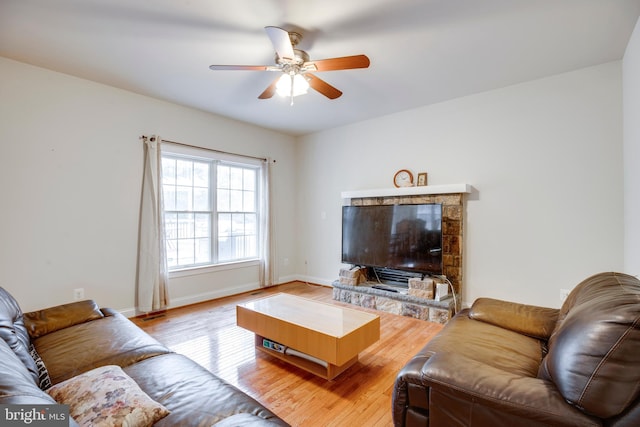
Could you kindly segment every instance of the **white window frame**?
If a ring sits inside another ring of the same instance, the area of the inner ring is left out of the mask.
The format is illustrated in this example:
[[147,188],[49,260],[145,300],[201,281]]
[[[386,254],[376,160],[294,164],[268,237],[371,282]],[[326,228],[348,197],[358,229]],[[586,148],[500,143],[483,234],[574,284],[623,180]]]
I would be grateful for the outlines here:
[[211,212],[210,230],[211,262],[207,263],[170,267],[169,271],[170,277],[179,277],[216,271],[245,267],[259,264],[259,258],[261,249],[257,247],[256,256],[238,260],[218,261],[217,250],[218,241],[217,220],[217,182],[216,171],[219,164],[255,169],[256,175],[255,201],[256,219],[256,246],[260,241],[260,231],[259,227],[261,214],[260,209],[260,192],[262,187],[260,169],[262,161],[258,159],[217,152],[212,150],[203,149],[175,144],[165,143],[162,147],[162,156],[182,158],[189,160],[210,162],[210,174],[209,181]]

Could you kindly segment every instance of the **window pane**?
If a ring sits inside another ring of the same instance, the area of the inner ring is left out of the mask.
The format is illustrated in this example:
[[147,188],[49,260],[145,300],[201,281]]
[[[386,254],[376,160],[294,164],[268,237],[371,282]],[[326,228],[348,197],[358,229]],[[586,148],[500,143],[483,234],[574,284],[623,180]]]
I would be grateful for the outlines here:
[[193,189],[193,210],[200,211],[209,210],[209,190],[206,188],[201,188],[197,187]]
[[243,192],[238,190],[231,190],[230,193],[230,204],[229,211],[234,212],[238,212],[243,211]]
[[175,186],[169,185],[163,185],[163,202],[164,210],[175,210],[176,199]]
[[233,214],[232,217],[232,232],[231,232],[233,236],[243,235],[244,233],[245,226],[244,225],[244,215],[242,214]]
[[206,263],[211,261],[211,257],[210,253],[211,251],[210,238],[200,238],[195,240],[195,263]]
[[228,189],[229,188],[230,176],[230,168],[227,166],[219,165],[217,168],[217,187],[220,188],[224,188]]
[[181,240],[178,240],[178,265],[189,265],[194,264],[194,240],[190,239],[185,239]]
[[226,238],[222,238],[218,240],[218,261],[227,261],[233,259],[232,254],[232,238],[228,237]]
[[257,239],[253,236],[246,236],[245,239],[245,252],[244,257],[246,258],[253,257],[257,256]]
[[176,266],[178,263],[178,243],[177,239],[178,231],[178,215],[173,213],[165,214],[165,234],[167,238],[165,246],[167,255],[167,266],[170,267]]
[[209,187],[209,172],[210,168],[208,163],[194,162],[193,167],[193,185],[200,187]]
[[162,158],[162,176],[163,184],[175,184],[176,178],[176,160],[169,158]]
[[233,245],[234,243],[233,257],[237,259],[240,258],[244,258],[244,237],[242,236],[235,236],[237,237],[233,237]]
[[256,170],[252,169],[244,169],[244,180],[243,189],[246,190],[250,191],[254,191],[256,186]]
[[170,267],[177,266],[178,262],[177,255],[177,240],[173,239],[167,239],[166,244],[167,266]]
[[255,207],[255,192],[245,191],[243,195],[243,201],[244,209],[242,209],[246,212],[255,212],[256,208]]
[[230,211],[230,195],[228,190],[223,190],[219,189],[217,192],[217,210],[220,211],[226,212]]
[[182,210],[180,211],[192,210],[192,188],[183,186],[177,186],[175,192],[176,190],[176,199],[175,210]]
[[242,189],[243,187],[243,169],[235,167],[231,168],[230,169],[230,183],[229,187],[232,189]]
[[177,239],[177,215],[172,213],[168,214],[165,214],[165,234],[167,239]]
[[187,185],[191,186],[193,182],[193,162],[186,160],[176,160],[176,170],[177,178],[176,183],[179,185]]
[[257,216],[254,214],[246,214],[245,217],[245,234],[248,235],[253,235],[253,236],[257,235]]
[[230,236],[231,234],[231,215],[229,214],[219,214],[218,219],[218,235],[222,237]]
[[210,218],[211,218],[210,214],[195,214],[195,237],[199,238],[206,237],[210,237]]
[[194,238],[194,214],[178,214],[178,238],[181,239]]

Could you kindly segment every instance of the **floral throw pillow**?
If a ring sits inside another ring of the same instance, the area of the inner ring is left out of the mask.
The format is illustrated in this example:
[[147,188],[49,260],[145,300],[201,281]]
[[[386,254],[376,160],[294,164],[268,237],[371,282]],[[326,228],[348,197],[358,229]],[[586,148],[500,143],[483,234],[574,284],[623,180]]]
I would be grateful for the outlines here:
[[154,401],[140,389],[136,382],[125,373],[118,365],[107,365],[84,373],[52,386],[46,392],[59,403],[69,405],[70,416],[81,426],[122,426],[133,427],[150,426],[170,413],[164,406]]

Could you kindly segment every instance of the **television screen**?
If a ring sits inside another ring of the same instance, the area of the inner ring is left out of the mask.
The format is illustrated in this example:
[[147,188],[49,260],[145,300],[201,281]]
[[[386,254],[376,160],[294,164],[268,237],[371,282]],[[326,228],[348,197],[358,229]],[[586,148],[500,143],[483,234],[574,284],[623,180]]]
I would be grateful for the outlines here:
[[342,263],[360,266],[379,267],[423,273],[442,274],[442,204],[417,204],[412,205],[348,206],[343,206],[342,219]]

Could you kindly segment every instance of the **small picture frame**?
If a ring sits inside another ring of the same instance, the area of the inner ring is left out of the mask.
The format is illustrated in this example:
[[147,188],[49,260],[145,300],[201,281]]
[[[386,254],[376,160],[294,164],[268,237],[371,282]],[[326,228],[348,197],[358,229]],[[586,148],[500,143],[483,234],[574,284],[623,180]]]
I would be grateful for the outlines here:
[[426,172],[422,172],[417,175],[417,186],[427,186],[427,174]]

